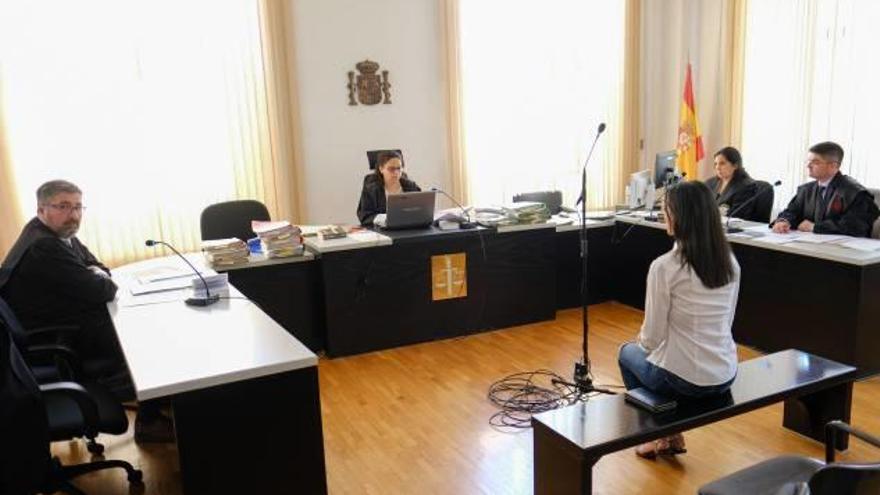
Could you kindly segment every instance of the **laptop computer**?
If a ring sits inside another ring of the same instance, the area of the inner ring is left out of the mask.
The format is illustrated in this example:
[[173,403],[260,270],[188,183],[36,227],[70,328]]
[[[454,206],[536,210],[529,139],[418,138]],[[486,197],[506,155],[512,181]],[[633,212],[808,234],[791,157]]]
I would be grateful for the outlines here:
[[429,226],[433,221],[435,205],[435,191],[425,191],[423,192],[409,192],[388,195],[386,203],[386,222],[384,228],[388,230],[425,227]]

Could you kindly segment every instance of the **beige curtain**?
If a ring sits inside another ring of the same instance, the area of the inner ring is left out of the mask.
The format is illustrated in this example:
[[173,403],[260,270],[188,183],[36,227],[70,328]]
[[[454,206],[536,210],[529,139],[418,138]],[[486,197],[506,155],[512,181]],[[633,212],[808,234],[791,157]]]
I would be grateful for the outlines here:
[[[626,7],[624,82],[623,125],[624,131],[621,135],[622,163],[620,170],[619,184],[627,183],[629,174],[639,170],[639,152],[640,144],[639,133],[640,111],[639,97],[640,65],[640,34],[641,0],[627,0]],[[617,203],[622,202],[623,191],[621,191]]]
[[724,50],[729,61],[729,76],[726,80],[723,89],[722,97],[724,98],[723,107],[728,109],[724,123],[723,134],[731,146],[742,149],[743,92],[745,76],[745,45],[747,18],[747,0],[729,0],[723,24],[727,31],[723,36],[725,45]]
[[470,204],[471,196],[468,181],[466,165],[464,124],[462,116],[462,93],[459,12],[459,0],[440,0],[440,9],[443,26],[442,32],[444,37],[441,45],[445,51],[441,59],[445,61],[444,69],[448,88],[447,92],[448,150],[452,195],[457,198],[464,204]]
[[738,144],[741,140],[743,60],[746,0],[724,0],[708,2],[697,0],[668,0],[661,2],[643,2],[641,20],[640,97],[642,153],[641,168],[653,167],[655,153],[675,148],[679,108],[681,101],[686,66],[689,60],[693,67],[697,113],[707,155],[700,164],[699,180],[712,175],[712,154],[723,146]]
[[[0,209],[5,213],[0,216],[0,263],[5,258],[6,254],[16,240],[23,225],[23,218],[18,199],[18,194],[14,182],[8,150],[3,119],[0,118]],[[0,117],[2,114],[2,81],[0,81]]]
[[[79,236],[101,260],[111,266],[168,253],[143,246],[146,238],[160,238],[187,252],[200,249],[199,215],[211,203],[236,199],[255,199],[265,203],[274,219],[302,219],[301,196],[298,191],[298,135],[294,80],[288,55],[291,45],[285,28],[287,3],[282,0],[222,3],[204,0],[181,3],[165,0],[147,3],[59,4],[56,15],[47,16],[30,3],[7,3],[0,7],[0,40],[16,40],[0,44],[0,79],[6,91],[0,121],[16,140],[11,147],[0,147],[1,188],[15,188],[0,199],[28,212],[33,206],[32,192],[44,181],[57,178],[72,180],[82,188],[88,209]],[[0,226],[0,243],[9,244],[19,232],[10,217],[22,221],[21,215],[5,215]],[[114,19],[109,24],[94,19]]]
[[298,110],[294,53],[289,24],[290,19],[288,2],[284,0],[260,0],[260,13],[263,47],[263,59],[266,76],[267,108],[269,123],[271,160],[267,162],[267,177],[271,178],[271,188],[274,194],[267,198],[267,205],[274,218],[288,219],[294,222],[302,222],[306,217],[304,195],[299,187],[303,173],[302,149],[298,145],[302,135]]

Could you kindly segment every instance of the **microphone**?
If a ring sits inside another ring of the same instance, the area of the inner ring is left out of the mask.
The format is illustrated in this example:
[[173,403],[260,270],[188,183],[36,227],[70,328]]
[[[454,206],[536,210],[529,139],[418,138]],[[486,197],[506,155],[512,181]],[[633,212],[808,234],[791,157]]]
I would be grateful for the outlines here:
[[585,181],[586,167],[590,159],[596,144],[600,135],[604,132],[606,128],[606,124],[603,122],[598,125],[597,133],[592,144],[582,170],[582,189],[581,194],[575,204],[576,206],[584,202],[586,192],[585,189]]
[[728,217],[725,225],[725,229],[728,234],[742,232],[743,229],[729,226],[730,221],[734,214],[740,211],[745,207],[767,192],[782,184],[781,180],[777,180],[769,187],[767,187],[758,192],[749,199],[730,212],[728,212]]
[[210,294],[209,288],[207,283],[199,271],[179,252],[169,243],[159,240],[149,240],[149,239],[144,242],[147,247],[153,247],[159,244],[166,246],[184,261],[196,274],[204,285],[206,294],[206,298],[197,298],[193,297],[185,300],[185,304],[193,306],[207,306],[217,302],[220,298],[220,294]]
[[464,207],[454,198],[443,190],[437,187],[431,187],[430,190],[435,192],[439,192],[451,200],[454,204],[460,208],[466,220],[465,222],[459,222],[459,229],[472,229],[477,227],[476,223],[471,221],[470,215]]

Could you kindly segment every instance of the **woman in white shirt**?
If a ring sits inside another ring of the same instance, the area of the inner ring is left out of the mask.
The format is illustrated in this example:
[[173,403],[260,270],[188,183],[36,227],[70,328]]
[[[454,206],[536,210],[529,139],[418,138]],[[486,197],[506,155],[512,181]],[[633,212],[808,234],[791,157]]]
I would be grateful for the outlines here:
[[[714,196],[709,188],[701,182],[693,181],[676,184],[667,190],[664,207],[667,233],[676,240],[672,250],[653,261],[648,272],[644,321],[637,341],[624,344],[619,351],[619,364],[626,389],[642,387],[666,396],[684,398],[698,398],[724,394],[730,387],[737,372],[737,352],[731,331],[739,289],[740,269],[726,239]],[[660,454],[685,453],[684,437],[678,434],[638,446],[636,453],[642,457],[653,458]]]

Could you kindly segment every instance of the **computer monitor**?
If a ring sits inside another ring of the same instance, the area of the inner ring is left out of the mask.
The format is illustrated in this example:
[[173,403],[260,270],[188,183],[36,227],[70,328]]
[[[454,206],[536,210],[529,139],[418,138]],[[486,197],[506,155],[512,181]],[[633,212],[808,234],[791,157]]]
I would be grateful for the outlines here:
[[656,154],[653,181],[655,188],[660,188],[665,186],[668,180],[680,177],[680,171],[676,169],[677,151],[673,150],[662,152]]
[[654,189],[651,185],[651,178],[652,172],[649,170],[643,170],[638,172],[631,174],[629,184],[627,188],[628,206],[632,209],[644,208],[645,207],[652,208],[654,200]]

